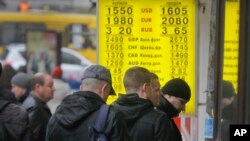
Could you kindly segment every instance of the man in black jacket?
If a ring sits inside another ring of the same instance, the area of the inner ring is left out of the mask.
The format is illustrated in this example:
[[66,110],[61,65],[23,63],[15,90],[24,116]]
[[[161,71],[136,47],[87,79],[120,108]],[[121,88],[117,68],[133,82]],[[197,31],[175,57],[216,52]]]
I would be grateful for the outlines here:
[[112,104],[116,109],[122,113],[127,125],[131,138],[136,141],[169,141],[169,123],[167,115],[160,111],[154,109],[154,104],[157,104],[158,102],[159,95],[155,93],[154,86],[151,85],[152,77],[152,73],[145,68],[135,66],[128,69],[125,74],[123,81],[127,94],[122,95]]
[[[3,141],[33,141],[30,131],[28,128],[28,115],[25,109],[24,108],[17,105],[13,104],[3,98],[1,94],[0,95],[0,140]],[[2,72],[2,66],[0,62],[0,77]]]
[[185,111],[185,107],[186,103],[190,100],[191,95],[191,91],[189,86],[184,80],[177,78],[169,81],[162,87],[162,91],[163,95],[160,96],[160,100],[159,104],[158,109],[161,110],[167,114],[169,118],[165,120],[167,120],[171,122],[171,140],[176,141],[182,141],[182,137],[180,132],[175,123],[174,122],[173,118],[178,116],[181,111]]
[[[71,95],[67,96],[62,102],[57,109],[55,113],[51,118],[48,125],[46,137],[47,141],[79,141],[77,140],[86,141],[90,141],[89,131],[89,127],[93,126],[99,111],[101,105],[105,103],[109,94],[115,94],[115,93],[112,87],[112,81],[110,71],[104,67],[99,65],[92,65],[85,70],[83,76],[80,91],[76,92]],[[110,108],[109,113],[107,119],[105,131],[105,134],[109,141],[125,141],[129,140],[129,136],[127,132],[125,124],[120,115],[111,107]]]
[[221,113],[221,141],[226,141],[230,140],[230,126],[231,124],[235,124],[237,123],[237,119],[236,121],[238,115],[237,114],[237,96],[235,92],[235,90],[233,86],[233,83],[227,80],[223,80],[222,83],[222,91],[221,108],[222,108]]
[[29,119],[29,125],[33,131],[34,141],[45,141],[45,136],[46,132],[47,124],[51,116],[51,113],[46,103],[47,102],[51,99],[53,98],[54,87],[53,86],[53,81],[52,77],[48,74],[44,73],[38,73],[34,75],[34,76],[31,80],[31,88],[32,90],[30,94],[24,101],[21,105],[28,111]]

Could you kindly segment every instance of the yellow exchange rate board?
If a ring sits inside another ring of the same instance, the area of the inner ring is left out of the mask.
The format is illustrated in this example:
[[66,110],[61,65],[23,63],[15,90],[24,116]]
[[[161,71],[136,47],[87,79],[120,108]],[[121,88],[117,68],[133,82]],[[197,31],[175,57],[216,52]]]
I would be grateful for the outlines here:
[[240,2],[237,0],[231,1],[227,0],[226,2],[225,13],[225,21],[224,40],[224,56],[223,75],[223,79],[226,80],[230,81],[233,83],[236,93],[238,92],[238,86],[237,88],[238,82],[238,63],[239,43],[239,18]]
[[[196,47],[195,43],[196,27],[196,0],[98,0],[98,63],[110,69],[112,74],[113,86],[117,93],[125,93],[123,85],[123,76],[127,69],[132,66],[140,66],[145,67],[158,75],[162,86],[169,80],[173,78],[180,78],[186,80],[191,89],[191,99],[187,105],[185,114],[195,114],[195,70],[195,57]],[[118,96],[109,96],[108,103],[113,102]]]

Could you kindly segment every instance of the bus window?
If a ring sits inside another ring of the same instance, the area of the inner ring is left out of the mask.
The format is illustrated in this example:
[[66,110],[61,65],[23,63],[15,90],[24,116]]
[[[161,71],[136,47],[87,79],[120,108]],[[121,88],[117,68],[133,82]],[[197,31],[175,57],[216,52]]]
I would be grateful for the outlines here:
[[0,34],[0,41],[4,44],[6,45],[12,43],[25,43],[26,39],[25,35],[27,30],[44,30],[46,29],[44,25],[45,24],[39,23],[4,23],[0,24],[0,32],[3,34]]
[[96,47],[94,43],[95,37],[94,31],[89,29],[86,24],[84,25],[77,24],[73,24],[70,26],[69,33],[70,33],[69,36],[70,36],[69,38],[71,43],[73,44],[74,48],[79,49],[84,49],[91,48],[96,49]]
[[19,12],[0,12],[1,21],[0,22],[0,44],[4,44],[4,45],[18,42],[25,43],[26,38],[24,33],[28,30],[47,30],[60,32],[62,36],[62,40],[61,45],[67,47],[74,49],[80,53],[92,62],[96,64],[96,15],[92,14],[67,13],[60,13],[53,11],[31,11],[23,13]]

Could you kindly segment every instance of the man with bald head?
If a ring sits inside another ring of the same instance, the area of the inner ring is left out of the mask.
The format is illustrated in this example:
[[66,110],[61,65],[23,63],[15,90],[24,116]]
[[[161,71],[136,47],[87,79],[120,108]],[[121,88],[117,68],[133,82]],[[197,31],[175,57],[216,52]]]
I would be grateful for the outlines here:
[[31,90],[32,88],[30,95],[25,100],[22,105],[28,111],[29,117],[29,125],[31,128],[33,132],[34,140],[37,141],[45,141],[46,127],[49,120],[51,116],[51,113],[46,103],[51,99],[53,98],[54,89],[52,77],[48,74],[44,73],[36,73],[31,80]]

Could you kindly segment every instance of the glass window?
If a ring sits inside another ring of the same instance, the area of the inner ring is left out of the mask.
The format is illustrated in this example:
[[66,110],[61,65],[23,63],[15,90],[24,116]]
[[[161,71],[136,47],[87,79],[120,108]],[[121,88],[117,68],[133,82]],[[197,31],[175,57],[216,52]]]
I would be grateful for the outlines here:
[[81,60],[70,54],[65,52],[62,52],[62,63],[74,64],[81,65]]

